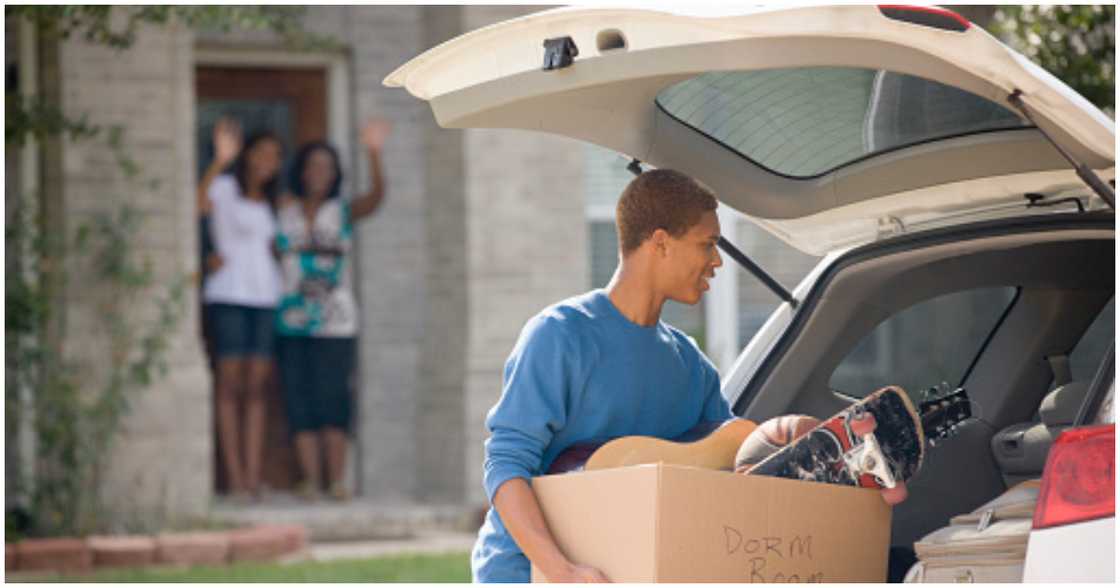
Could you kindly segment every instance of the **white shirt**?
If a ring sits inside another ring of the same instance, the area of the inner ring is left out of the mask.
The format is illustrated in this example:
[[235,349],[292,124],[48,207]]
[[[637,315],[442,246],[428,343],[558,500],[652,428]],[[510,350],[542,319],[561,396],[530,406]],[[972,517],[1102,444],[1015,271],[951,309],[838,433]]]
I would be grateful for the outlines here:
[[216,178],[209,187],[208,196],[212,204],[211,232],[216,252],[222,257],[223,265],[206,278],[203,291],[204,302],[230,304],[254,307],[274,308],[280,299],[281,278],[277,261],[271,252],[276,230],[276,224],[270,207],[266,202],[251,200],[243,196],[235,177],[227,174]]

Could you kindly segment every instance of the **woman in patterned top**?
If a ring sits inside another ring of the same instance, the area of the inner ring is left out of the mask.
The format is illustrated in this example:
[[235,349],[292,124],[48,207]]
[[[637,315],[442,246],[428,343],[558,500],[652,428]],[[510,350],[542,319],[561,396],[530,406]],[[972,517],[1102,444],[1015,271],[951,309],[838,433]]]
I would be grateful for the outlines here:
[[355,340],[359,326],[351,280],[350,257],[353,222],[371,215],[382,203],[385,191],[381,163],[381,149],[391,129],[387,121],[379,120],[367,123],[360,134],[369,162],[373,185],[367,195],[349,200],[341,197],[342,171],[336,150],[324,141],[302,146],[292,166],[289,186],[293,193],[279,205],[277,241],[283,284],[277,315],[277,354],[288,419],[303,476],[296,493],[312,500],[320,487],[320,451],[325,448],[327,477],[330,497],[345,501],[350,494],[342,483],[351,417]]

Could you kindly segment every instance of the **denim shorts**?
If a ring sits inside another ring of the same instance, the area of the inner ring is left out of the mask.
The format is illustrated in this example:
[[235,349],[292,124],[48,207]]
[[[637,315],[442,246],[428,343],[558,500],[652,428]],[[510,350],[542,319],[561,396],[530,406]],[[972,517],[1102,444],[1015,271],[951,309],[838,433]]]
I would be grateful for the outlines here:
[[274,331],[275,309],[216,303],[206,304],[205,311],[208,315],[209,329],[213,342],[214,353],[217,358],[253,356],[271,358],[274,351]]

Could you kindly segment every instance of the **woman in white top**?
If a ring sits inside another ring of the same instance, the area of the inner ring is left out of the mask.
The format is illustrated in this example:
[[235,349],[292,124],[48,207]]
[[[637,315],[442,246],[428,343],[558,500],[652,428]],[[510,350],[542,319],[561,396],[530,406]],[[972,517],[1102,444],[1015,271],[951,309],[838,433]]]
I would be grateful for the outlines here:
[[[275,310],[281,294],[281,276],[273,248],[276,232],[274,203],[277,196],[282,147],[278,137],[268,132],[249,138],[243,151],[239,130],[233,121],[223,120],[216,125],[214,133],[215,157],[199,186],[199,214],[210,214],[210,233],[221,265],[206,277],[203,289],[203,300],[207,306],[217,369],[217,419],[221,458],[226,471],[230,493],[243,500],[250,496],[259,496],[261,464],[265,429],[264,393],[273,358]],[[238,420],[238,400],[244,401],[244,423]],[[232,173],[218,175],[233,161]],[[242,428],[244,443],[243,461],[241,448]]]

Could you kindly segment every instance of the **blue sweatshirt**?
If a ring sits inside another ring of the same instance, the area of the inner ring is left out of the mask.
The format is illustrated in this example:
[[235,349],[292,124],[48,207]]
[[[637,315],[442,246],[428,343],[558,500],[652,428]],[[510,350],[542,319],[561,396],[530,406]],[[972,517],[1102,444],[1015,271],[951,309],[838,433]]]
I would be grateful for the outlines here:
[[[561,452],[577,442],[603,441],[629,434],[669,438],[678,437],[702,421],[722,421],[733,418],[728,404],[720,392],[718,372],[687,335],[661,322],[646,328],[630,321],[613,305],[605,291],[600,289],[557,303],[527,321],[505,365],[502,395],[485,422],[492,436],[486,441],[483,482],[491,505],[496,491],[507,480],[542,475]],[[495,508],[489,509],[472,554],[472,571],[475,582],[529,582],[530,563],[506,529]]]

